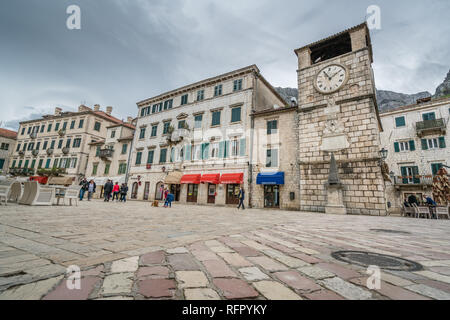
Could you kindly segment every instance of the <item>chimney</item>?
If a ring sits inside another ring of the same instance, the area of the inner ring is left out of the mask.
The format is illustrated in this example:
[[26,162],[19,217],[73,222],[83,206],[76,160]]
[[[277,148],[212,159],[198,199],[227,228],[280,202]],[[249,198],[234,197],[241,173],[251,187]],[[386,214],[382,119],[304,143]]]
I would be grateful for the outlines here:
[[127,123],[132,124],[133,120],[133,117],[127,117]]
[[88,107],[84,105],[80,105],[78,109],[78,112],[90,111],[90,107],[89,109]]
[[56,116],[60,116],[62,111],[62,108],[58,107],[56,107],[55,110],[54,115]]
[[101,105],[98,104],[94,105],[94,111],[100,111],[100,106]]
[[113,108],[112,106],[107,106],[106,111],[107,114],[110,115],[111,115]]

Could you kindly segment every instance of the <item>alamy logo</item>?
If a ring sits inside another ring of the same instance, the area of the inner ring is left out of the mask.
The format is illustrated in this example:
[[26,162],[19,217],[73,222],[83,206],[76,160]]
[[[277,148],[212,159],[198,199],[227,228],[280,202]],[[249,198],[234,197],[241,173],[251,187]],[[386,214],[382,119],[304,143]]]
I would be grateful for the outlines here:
[[66,21],[66,25],[69,30],[80,30],[81,28],[81,10],[79,6],[75,5],[71,5],[67,7],[66,12],[66,13],[70,15],[67,19]]
[[370,276],[367,280],[366,284],[368,289],[373,290],[377,290],[381,289],[381,272],[379,267],[377,266],[369,266],[366,272],[366,273],[370,275]]
[[66,283],[67,289],[72,290],[80,290],[81,288],[81,271],[79,267],[77,266],[72,265],[67,268],[66,273],[68,276]]
[[381,10],[379,6],[375,5],[372,5],[367,8],[366,14],[367,12],[367,24],[369,29],[374,30],[372,29],[380,30],[381,28]]

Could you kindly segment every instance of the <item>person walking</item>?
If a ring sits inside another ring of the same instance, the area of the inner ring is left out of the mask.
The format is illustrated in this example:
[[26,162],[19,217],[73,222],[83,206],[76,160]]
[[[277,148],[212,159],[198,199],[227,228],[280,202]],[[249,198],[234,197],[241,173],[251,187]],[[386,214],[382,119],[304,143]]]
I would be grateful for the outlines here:
[[121,196],[120,201],[126,202],[126,198],[128,190],[128,187],[126,183],[122,184],[122,185],[120,189],[120,192]]
[[84,195],[85,193],[88,189],[88,182],[86,178],[83,178],[80,183],[79,185],[81,186],[79,197],[79,200],[82,201],[83,201]]
[[109,202],[110,198],[111,198],[111,194],[113,190],[113,185],[111,181],[112,180],[108,180],[104,186],[104,202]]
[[170,192],[167,196],[166,201],[167,205],[166,208],[169,207],[171,208],[171,205],[174,200],[174,195],[171,193]]
[[119,200],[120,187],[117,181],[116,183],[113,187],[113,196],[112,200],[113,202],[116,198],[116,201],[120,201]]
[[242,209],[245,210],[244,199],[245,201],[245,192],[242,186],[240,187],[239,196],[239,206],[237,207],[239,211],[242,205]]
[[96,185],[94,181],[95,180],[91,180],[88,185],[88,201],[91,201],[92,197],[92,196],[96,191]]

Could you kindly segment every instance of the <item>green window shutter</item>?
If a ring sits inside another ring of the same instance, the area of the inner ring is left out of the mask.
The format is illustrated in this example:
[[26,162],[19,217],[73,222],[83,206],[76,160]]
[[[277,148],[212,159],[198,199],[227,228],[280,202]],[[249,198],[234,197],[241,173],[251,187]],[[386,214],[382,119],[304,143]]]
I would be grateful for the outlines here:
[[202,152],[201,159],[207,160],[209,157],[209,145],[211,144],[207,143],[203,143],[205,144],[202,144]]
[[419,171],[418,167],[417,166],[413,166],[415,167],[412,167],[413,171],[413,183],[416,184],[420,184]]
[[442,168],[442,164],[440,163],[435,163],[437,164],[433,164],[431,165],[432,169],[432,173],[434,175],[432,176],[437,175],[438,171]]
[[405,126],[406,122],[405,124],[405,117],[401,116],[403,117],[398,117],[395,119],[396,125],[396,127],[401,127]]
[[240,140],[240,156],[245,156],[246,154],[246,138],[244,138]]
[[446,148],[446,146],[445,137],[439,137],[439,148]]
[[421,140],[422,150],[428,150],[428,146],[427,139],[423,139]]
[[401,171],[402,179],[403,184],[407,184],[408,183],[408,179],[406,178],[407,176],[407,168],[405,167],[401,167]]
[[229,149],[230,141],[226,140],[224,143],[224,158],[228,158],[229,154]]
[[191,160],[191,145],[189,144],[186,145],[185,160]]
[[409,145],[410,151],[415,151],[415,144],[414,140],[410,140],[412,141],[409,141]]
[[396,142],[394,144],[395,153],[396,151],[397,153],[400,152],[399,144],[400,143]]
[[219,144],[219,158],[224,158],[225,143],[224,141],[220,141]]

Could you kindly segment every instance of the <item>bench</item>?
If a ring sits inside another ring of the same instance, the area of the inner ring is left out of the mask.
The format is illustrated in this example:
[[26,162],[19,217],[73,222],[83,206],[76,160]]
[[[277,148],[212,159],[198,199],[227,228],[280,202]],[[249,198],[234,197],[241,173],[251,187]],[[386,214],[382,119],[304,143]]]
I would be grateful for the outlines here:
[[447,207],[439,207],[439,206],[435,208],[436,219],[438,219],[440,218],[438,217],[443,215],[447,217],[447,219],[450,219],[449,209],[448,205]]

